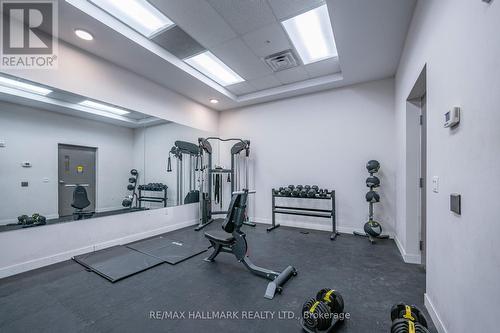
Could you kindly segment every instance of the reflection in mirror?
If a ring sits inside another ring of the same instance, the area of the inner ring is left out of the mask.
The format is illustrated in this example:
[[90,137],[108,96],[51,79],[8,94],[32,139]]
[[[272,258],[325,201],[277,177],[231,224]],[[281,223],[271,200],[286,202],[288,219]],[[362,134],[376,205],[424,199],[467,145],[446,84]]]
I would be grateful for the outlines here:
[[[198,148],[198,138],[213,135],[211,133],[171,122],[169,123],[136,129],[135,134],[135,139],[136,147],[134,151],[136,155],[135,159],[139,174],[139,181],[141,184],[150,185],[154,188],[157,185],[167,185],[167,206],[173,206],[188,203],[198,202],[197,197],[193,202],[193,192],[197,190],[199,186],[199,178],[195,171],[197,166],[195,155]],[[193,154],[187,154],[177,155],[171,150],[176,146],[176,142],[182,142],[193,150]],[[144,201],[142,207],[154,207],[157,203]],[[155,191],[141,191],[147,196],[153,196]]]
[[[198,138],[211,134],[134,111],[115,106],[81,96],[51,88],[49,93],[42,95],[25,91],[0,93],[0,181],[4,194],[0,202],[0,231],[5,231],[32,228],[62,222],[84,223],[88,219],[176,205],[177,187],[176,172],[167,173],[167,161],[170,149],[178,139],[197,144]],[[191,188],[196,187],[194,177],[191,181]],[[189,178],[183,182],[189,187]]]

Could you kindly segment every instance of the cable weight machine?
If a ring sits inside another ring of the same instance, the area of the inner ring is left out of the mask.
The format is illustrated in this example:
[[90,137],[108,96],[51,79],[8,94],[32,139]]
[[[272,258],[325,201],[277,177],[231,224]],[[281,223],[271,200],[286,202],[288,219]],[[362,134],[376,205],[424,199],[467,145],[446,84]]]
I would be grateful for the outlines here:
[[173,156],[177,161],[177,183],[176,204],[179,205],[199,202],[199,192],[196,188],[196,183],[198,175],[200,171],[199,165],[200,155],[199,146],[190,142],[182,141],[175,141],[174,145],[169,152],[169,155],[167,165],[167,172],[172,172],[171,157]]
[[[216,137],[198,138],[201,165],[200,170],[201,174],[199,188],[200,216],[199,226],[194,230],[199,231],[213,222],[220,219],[213,218],[213,215],[227,215],[228,212],[223,203],[224,197],[224,183],[230,182],[230,189],[231,193],[245,189],[249,190],[249,167],[248,163],[250,151],[250,141],[237,138],[231,138],[227,139]],[[210,141],[223,142],[236,142],[232,147],[230,151],[231,157],[231,168],[227,169],[213,165],[213,150]],[[255,226],[255,223],[250,222],[247,215],[243,223],[250,226]]]

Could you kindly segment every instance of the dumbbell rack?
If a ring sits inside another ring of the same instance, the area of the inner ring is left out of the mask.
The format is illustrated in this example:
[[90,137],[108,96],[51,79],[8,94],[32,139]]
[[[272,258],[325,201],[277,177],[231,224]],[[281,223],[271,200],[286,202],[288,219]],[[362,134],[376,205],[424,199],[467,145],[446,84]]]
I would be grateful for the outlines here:
[[[163,203],[163,207],[167,207],[167,188],[165,188],[161,190],[143,190],[140,188],[138,190],[139,193],[138,198],[138,208],[141,209],[141,203],[144,202],[150,202]],[[159,192],[163,192],[163,196],[162,197],[158,196],[147,196],[143,195],[143,191]]]
[[[327,191],[327,195],[324,197],[314,196],[316,197],[307,197],[287,196],[275,193],[274,188],[272,191],[272,226],[266,229],[269,232],[281,226],[280,224],[276,224],[275,217],[276,214],[282,214],[303,216],[325,218],[331,218],[332,224],[332,233],[330,237],[331,240],[335,240],[336,236],[339,234],[336,229],[336,218],[335,195],[335,190]],[[332,209],[320,209],[300,207],[295,207],[279,205],[277,206],[275,202],[275,198],[288,198],[310,200],[330,200]]]

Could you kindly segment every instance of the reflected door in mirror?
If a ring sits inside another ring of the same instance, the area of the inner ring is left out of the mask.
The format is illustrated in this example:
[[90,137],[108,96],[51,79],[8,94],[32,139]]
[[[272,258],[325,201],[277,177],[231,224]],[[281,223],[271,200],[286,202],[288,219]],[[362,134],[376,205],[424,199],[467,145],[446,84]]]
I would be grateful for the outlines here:
[[59,180],[58,203],[58,212],[60,217],[67,216],[71,216],[75,210],[71,205],[73,200],[73,192],[77,186],[82,186],[86,189],[88,198],[90,205],[85,209],[95,211],[96,185],[96,148],[70,145],[59,144],[58,149],[58,168]]

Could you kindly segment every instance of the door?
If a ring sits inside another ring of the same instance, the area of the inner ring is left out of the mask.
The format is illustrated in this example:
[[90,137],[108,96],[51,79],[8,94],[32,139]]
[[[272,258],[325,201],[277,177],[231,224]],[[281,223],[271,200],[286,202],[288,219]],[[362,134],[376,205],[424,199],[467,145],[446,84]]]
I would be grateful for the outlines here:
[[420,241],[421,261],[425,270],[426,267],[426,178],[426,142],[427,144],[426,135],[426,95],[424,95],[421,100],[421,119],[420,142],[420,176],[422,180],[420,190]]
[[58,149],[58,171],[59,179],[58,202],[58,209],[60,217],[72,215],[75,209],[71,206],[74,188],[79,185],[85,187],[91,205],[84,210],[95,211],[96,185],[96,148],[59,144]]

